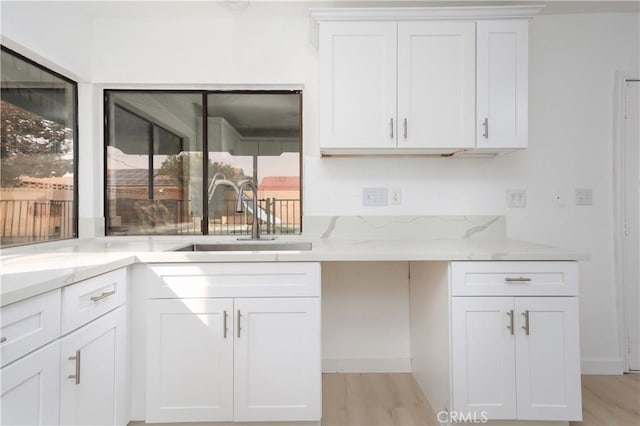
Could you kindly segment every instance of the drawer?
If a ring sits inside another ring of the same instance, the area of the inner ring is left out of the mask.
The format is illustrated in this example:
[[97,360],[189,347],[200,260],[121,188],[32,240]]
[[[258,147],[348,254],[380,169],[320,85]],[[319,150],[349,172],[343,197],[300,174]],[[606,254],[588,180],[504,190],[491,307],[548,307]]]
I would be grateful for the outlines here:
[[221,297],[320,297],[320,263],[191,263],[189,264],[166,264],[150,265],[147,270],[147,286],[148,298],[186,298]]
[[127,271],[123,268],[76,283],[62,289],[62,335],[83,325],[125,303],[126,303],[127,285]]
[[451,262],[451,274],[452,296],[576,296],[578,292],[578,266],[576,261],[489,261],[485,262]]
[[59,337],[61,332],[61,323],[60,316],[61,301],[60,290],[56,290],[0,308],[0,342],[1,365],[5,365]]

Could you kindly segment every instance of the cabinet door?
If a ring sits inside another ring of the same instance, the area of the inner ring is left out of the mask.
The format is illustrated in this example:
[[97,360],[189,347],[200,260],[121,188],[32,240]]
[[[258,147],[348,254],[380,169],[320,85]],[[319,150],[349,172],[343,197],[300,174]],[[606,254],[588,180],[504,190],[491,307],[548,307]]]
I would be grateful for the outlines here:
[[146,422],[232,421],[233,417],[233,303],[231,299],[169,299],[165,300],[148,300],[147,305],[147,357]]
[[1,395],[0,400],[1,425],[54,425],[59,423],[60,384],[59,379],[60,363],[60,344],[56,341],[0,370]]
[[[526,298],[515,298],[515,308],[518,326],[516,336],[517,380],[517,393],[518,419],[527,420],[581,420],[581,399],[578,306],[578,299],[573,297],[554,297]],[[528,334],[523,327],[527,327],[525,315],[528,315]]]
[[453,297],[452,302],[452,360],[453,410],[464,413],[475,412],[478,419],[484,411],[489,419],[516,419],[516,395],[514,345],[515,337],[512,333],[513,298],[505,297]]
[[475,22],[400,22],[398,29],[398,148],[409,148],[474,147],[475,141]]
[[333,22],[320,24],[319,54],[320,59],[320,148],[396,148],[396,22]]
[[527,146],[528,132],[528,20],[516,21],[478,21],[477,28],[477,148],[523,148]]
[[319,298],[264,298],[260,299],[235,299],[236,312],[234,399],[234,420],[239,421],[319,421],[321,416],[320,309]]
[[126,369],[127,350],[126,341],[126,305],[121,307],[86,325],[61,340],[61,388],[60,421],[62,425],[125,425],[128,421],[127,403],[128,399],[128,375]]

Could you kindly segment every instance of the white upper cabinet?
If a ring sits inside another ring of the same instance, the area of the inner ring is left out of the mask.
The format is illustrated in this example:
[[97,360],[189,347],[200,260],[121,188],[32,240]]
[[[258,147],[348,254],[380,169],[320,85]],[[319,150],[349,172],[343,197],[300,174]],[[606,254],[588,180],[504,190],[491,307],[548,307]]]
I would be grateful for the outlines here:
[[434,22],[416,21],[414,22],[399,22],[398,27],[398,148],[472,148],[475,143],[475,22]]
[[320,37],[320,116],[321,126],[320,130],[321,146],[329,148],[395,148],[397,139],[396,128],[396,62],[397,26],[395,22],[333,22],[323,25]]
[[526,148],[528,140],[528,20],[507,20],[505,21],[478,21],[477,27],[477,148]]
[[527,147],[528,119],[528,20],[540,11],[541,6],[521,6],[495,7],[315,9],[310,14],[317,23],[317,41],[319,45],[320,81],[320,150],[322,155],[411,154],[427,154],[446,155],[472,153],[487,155]]

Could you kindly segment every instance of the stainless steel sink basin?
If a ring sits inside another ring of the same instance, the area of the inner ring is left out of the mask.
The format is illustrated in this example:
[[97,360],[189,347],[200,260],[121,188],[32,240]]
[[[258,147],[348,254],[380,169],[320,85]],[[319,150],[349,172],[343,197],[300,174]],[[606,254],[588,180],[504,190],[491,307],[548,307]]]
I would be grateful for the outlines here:
[[197,252],[216,251],[223,251],[227,252],[232,251],[306,251],[311,250],[312,246],[311,242],[276,242],[247,241],[243,242],[224,243],[204,244],[191,244],[172,250],[175,251]]

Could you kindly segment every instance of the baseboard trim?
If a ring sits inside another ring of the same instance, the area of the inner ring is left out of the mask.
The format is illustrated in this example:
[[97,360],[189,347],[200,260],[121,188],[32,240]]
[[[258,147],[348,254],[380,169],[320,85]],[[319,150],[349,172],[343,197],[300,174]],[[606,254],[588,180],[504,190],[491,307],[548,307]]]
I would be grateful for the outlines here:
[[346,359],[326,358],[322,360],[322,369],[323,373],[407,373],[411,372],[411,365],[410,358],[352,358]]
[[624,361],[618,358],[583,358],[581,361],[581,373],[588,375],[619,375],[623,374],[625,370]]

